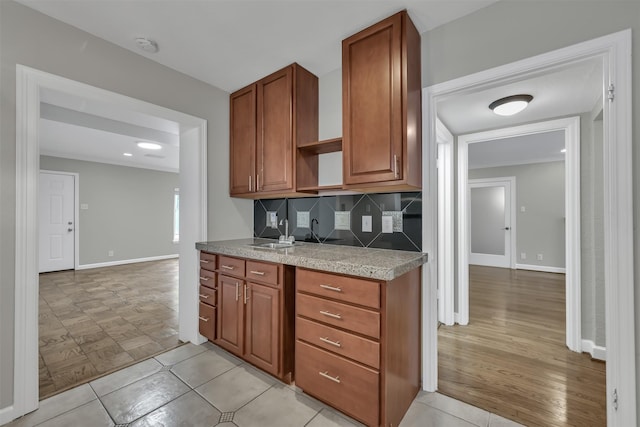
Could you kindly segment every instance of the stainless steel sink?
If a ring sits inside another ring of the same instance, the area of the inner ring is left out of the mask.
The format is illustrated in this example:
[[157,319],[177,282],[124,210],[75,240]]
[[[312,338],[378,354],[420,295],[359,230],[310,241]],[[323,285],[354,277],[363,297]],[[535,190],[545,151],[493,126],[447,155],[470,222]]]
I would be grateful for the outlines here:
[[291,248],[296,246],[296,244],[294,243],[289,243],[270,242],[266,243],[258,243],[250,244],[248,245],[256,248],[271,249],[275,250],[280,249]]

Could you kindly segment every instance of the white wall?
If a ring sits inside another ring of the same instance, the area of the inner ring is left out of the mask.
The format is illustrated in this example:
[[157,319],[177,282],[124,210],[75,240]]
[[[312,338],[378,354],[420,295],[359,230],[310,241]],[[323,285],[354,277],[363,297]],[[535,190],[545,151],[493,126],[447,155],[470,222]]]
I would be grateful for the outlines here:
[[[79,209],[79,216],[76,220],[79,234],[79,260],[80,266],[92,264],[178,254],[179,250],[177,243],[173,243],[173,198],[175,194],[175,188],[179,188],[179,174],[175,173],[54,157],[40,156],[40,170],[71,172],[79,173],[79,203],[87,205],[88,209]],[[113,257],[108,256],[108,251],[114,251]]]
[[[549,267],[565,268],[565,213],[564,204],[565,196],[564,175],[565,171],[564,162],[549,162],[520,165],[475,169],[469,170],[469,179],[504,177],[515,176],[516,180],[515,192],[516,196],[516,263]],[[536,254],[543,254],[543,260],[538,262]],[[520,253],[526,253],[527,259],[520,259]],[[525,212],[520,211],[524,205]]]
[[9,0],[2,0],[0,7],[0,201],[0,316],[0,410],[11,405],[13,398],[13,346],[14,316],[15,211],[16,99],[16,64],[24,65],[202,118],[208,120],[208,239],[219,239],[252,236],[252,201],[231,199],[228,195],[228,167],[229,117],[228,94],[219,89],[158,64],[128,50],[124,49]]

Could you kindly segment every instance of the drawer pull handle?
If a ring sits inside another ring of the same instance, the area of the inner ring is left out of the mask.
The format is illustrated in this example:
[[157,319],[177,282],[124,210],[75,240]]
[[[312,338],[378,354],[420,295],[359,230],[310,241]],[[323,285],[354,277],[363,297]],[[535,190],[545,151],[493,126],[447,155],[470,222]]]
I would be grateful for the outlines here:
[[334,377],[328,374],[328,371],[324,371],[326,372],[319,372],[319,375],[332,381],[337,383],[341,383],[339,376]]
[[205,318],[201,316],[199,316],[199,318],[201,321],[208,322],[209,320],[209,318]]
[[244,302],[245,306],[247,304],[247,300],[249,299],[247,290],[247,286],[248,285],[244,284]]
[[234,270],[235,268],[234,266],[222,265],[221,264],[221,268],[228,270]]
[[209,298],[209,295],[201,294],[199,294],[200,298],[207,299]]
[[338,341],[333,341],[331,340],[327,337],[319,337],[320,340],[328,344],[332,345],[336,347],[341,347],[341,343]]
[[201,276],[200,277],[199,276],[200,280],[206,281],[210,280],[210,278]]
[[236,303],[239,299],[239,283],[237,282],[235,283],[236,291],[235,297]]
[[200,260],[200,263],[208,264],[210,261],[206,260]]
[[334,287],[329,285],[323,284],[319,285],[321,288],[337,292],[342,292],[342,289],[339,287]]
[[257,275],[264,276],[265,274],[265,272],[261,271],[252,271],[254,270],[250,271],[250,273]]
[[342,319],[341,315],[340,314],[336,314],[326,311],[320,311],[320,315],[321,313],[322,315],[338,319]]

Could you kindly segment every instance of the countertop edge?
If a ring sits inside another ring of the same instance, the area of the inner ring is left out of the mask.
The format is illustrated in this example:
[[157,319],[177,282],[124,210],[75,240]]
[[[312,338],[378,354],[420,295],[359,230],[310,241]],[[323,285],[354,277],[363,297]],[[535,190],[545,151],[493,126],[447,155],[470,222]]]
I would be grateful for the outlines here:
[[[249,246],[248,239],[239,239],[239,240],[196,242],[196,249],[224,255],[277,263],[333,273],[343,274],[377,280],[390,281],[424,264],[428,261],[427,253],[377,249],[357,248],[366,251],[374,251],[378,253],[382,251],[401,252],[409,256],[415,254],[415,256],[405,261],[400,261],[391,267],[382,267],[357,261],[349,262],[341,260],[324,259],[318,256],[308,256],[291,253],[286,249],[277,251],[273,250],[257,249]],[[323,245],[322,249],[330,249],[326,246],[344,248],[337,245]],[[300,247],[303,248],[308,245],[318,245],[311,243]]]

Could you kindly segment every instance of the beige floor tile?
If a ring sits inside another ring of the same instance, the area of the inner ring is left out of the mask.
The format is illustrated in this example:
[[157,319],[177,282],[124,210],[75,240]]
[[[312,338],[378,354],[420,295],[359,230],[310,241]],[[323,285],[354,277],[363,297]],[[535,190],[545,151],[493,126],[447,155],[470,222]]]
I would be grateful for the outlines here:
[[239,363],[220,354],[211,351],[207,351],[176,364],[172,367],[171,371],[192,388],[195,388],[228,371],[234,368]]
[[416,401],[433,407],[440,410],[454,415],[475,425],[482,427],[487,427],[489,424],[489,419],[490,413],[486,411],[468,404],[438,393],[430,393],[421,391],[416,398]]
[[209,402],[222,412],[234,412],[264,392],[277,382],[276,380],[260,372],[256,369],[243,364],[230,370],[197,388],[196,391],[201,395]]
[[213,407],[205,400],[192,390],[131,424],[130,427],[146,427],[169,426],[192,427],[206,427],[216,425],[220,416],[220,412]]
[[418,402],[413,402],[400,424],[399,427],[478,427],[473,424],[435,408]]
[[295,392],[289,388],[283,385],[277,384],[256,398],[236,412],[233,421],[236,424],[240,427],[262,426],[297,427],[306,425],[322,408],[323,406],[301,394]]
[[111,427],[115,425],[102,405],[97,399],[93,401],[56,417],[38,425],[40,427],[61,427],[80,426],[103,427]]
[[102,402],[114,421],[118,424],[122,424],[129,423],[159,408],[190,390],[187,386],[171,373],[166,372],[159,372],[101,397]]
[[203,343],[203,345],[195,345],[191,343],[187,343],[169,351],[163,353],[155,357],[156,360],[166,366],[173,365],[177,363],[192,357],[201,353],[208,350]]
[[98,396],[103,396],[114,391],[160,371],[162,369],[162,365],[154,359],[152,358],[102,377],[89,383]]
[[324,408],[304,427],[365,427],[364,425],[340,413],[329,408]]

